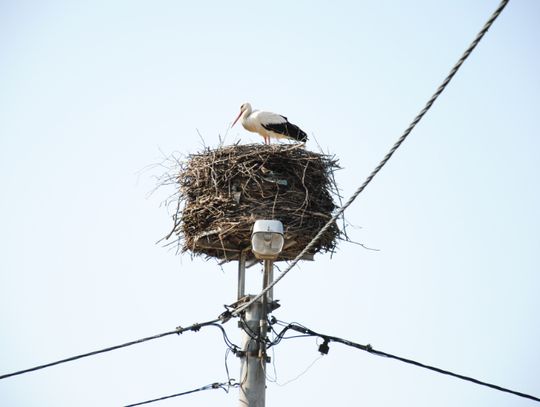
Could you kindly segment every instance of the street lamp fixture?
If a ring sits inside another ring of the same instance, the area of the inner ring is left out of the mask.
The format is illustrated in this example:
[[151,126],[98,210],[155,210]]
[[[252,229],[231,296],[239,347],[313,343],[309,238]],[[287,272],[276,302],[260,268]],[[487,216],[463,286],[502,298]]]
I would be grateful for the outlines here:
[[251,239],[252,247],[252,251],[256,258],[264,260],[276,260],[283,248],[284,240],[283,226],[281,222],[277,220],[257,220],[254,225]]

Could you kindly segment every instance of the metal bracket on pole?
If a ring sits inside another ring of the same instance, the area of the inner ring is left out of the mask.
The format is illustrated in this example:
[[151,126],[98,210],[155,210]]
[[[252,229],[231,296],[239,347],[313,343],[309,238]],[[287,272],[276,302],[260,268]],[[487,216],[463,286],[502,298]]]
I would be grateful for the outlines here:
[[245,293],[245,281],[246,259],[246,253],[243,249],[239,254],[238,265],[238,288],[237,299],[239,300],[244,297]]

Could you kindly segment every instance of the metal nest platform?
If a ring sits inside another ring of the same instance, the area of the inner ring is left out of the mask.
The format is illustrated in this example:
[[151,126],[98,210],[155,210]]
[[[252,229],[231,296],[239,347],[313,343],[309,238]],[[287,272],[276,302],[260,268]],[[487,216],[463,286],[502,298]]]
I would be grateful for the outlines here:
[[[236,144],[214,149],[206,148],[202,152],[190,155],[184,160],[177,161],[178,167],[175,171],[174,180],[178,189],[176,212],[173,216],[174,226],[166,239],[175,238],[182,252],[189,251],[194,255],[201,255],[226,261],[238,259],[242,251],[248,260],[254,258],[250,250],[252,226],[257,219],[275,219],[283,222],[285,234],[285,246],[278,260],[289,260],[295,258],[332,216],[336,206],[333,199],[339,196],[333,174],[339,167],[334,157],[306,150],[303,144],[252,144],[244,145]],[[341,233],[335,222],[320,238],[310,255],[321,252],[333,252]]]

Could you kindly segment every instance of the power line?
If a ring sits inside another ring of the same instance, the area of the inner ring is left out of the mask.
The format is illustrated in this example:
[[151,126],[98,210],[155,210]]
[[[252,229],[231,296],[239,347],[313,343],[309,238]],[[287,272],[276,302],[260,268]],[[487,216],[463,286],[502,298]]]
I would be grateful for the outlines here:
[[199,388],[184,392],[170,395],[133,404],[126,405],[125,407],[131,407],[138,406],[168,399],[206,390],[218,389],[222,389],[228,393],[230,387],[238,387],[240,383],[236,383],[232,378],[228,382],[222,383],[217,382],[203,386]]
[[277,284],[308,252],[325,232],[344,212],[367,186],[397,150],[431,107],[435,101],[441,94],[465,61],[476,47],[510,0],[502,0],[497,8],[469,46],[465,51],[444,80],[423,108],[414,119],[382,160],[366,179],[362,185],[357,189],[349,199],[332,217],[320,230],[307,246],[302,250],[282,273],[271,283],[256,296],[248,302],[232,312],[234,316],[238,315],[257,301]]
[[362,345],[349,340],[334,336],[324,334],[316,332],[310,329],[295,323],[291,323],[286,326],[280,334],[281,336],[285,335],[283,331],[292,330],[296,331],[306,336],[316,336],[321,338],[325,341],[319,348],[320,352],[325,354],[329,351],[328,342],[336,342],[380,356],[395,359],[402,362],[450,376],[494,389],[499,391],[508,393],[535,401],[540,402],[540,398],[527,394],[482,381],[477,379],[425,364],[409,359],[374,349],[371,345]]
[[[215,322],[219,322],[221,317],[213,320],[201,323],[196,323],[184,328],[179,326],[173,331],[166,332],[121,344],[99,350],[94,351],[74,356],[53,362],[14,372],[0,375],[0,380],[46,368],[65,363],[84,358],[130,346],[153,340],[175,334],[181,334],[187,331],[192,331],[197,332],[202,327],[214,325],[223,328]],[[228,347],[230,342],[227,342],[227,338],[223,330],[222,331]]]

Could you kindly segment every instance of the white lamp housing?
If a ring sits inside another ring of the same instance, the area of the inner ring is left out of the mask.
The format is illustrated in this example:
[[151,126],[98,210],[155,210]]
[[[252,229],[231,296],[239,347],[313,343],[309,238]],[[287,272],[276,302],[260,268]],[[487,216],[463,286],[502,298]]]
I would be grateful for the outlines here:
[[266,260],[272,260],[276,259],[283,248],[284,243],[283,226],[281,222],[277,220],[257,220],[254,225],[251,239],[252,247],[252,251],[255,255],[256,258]]

